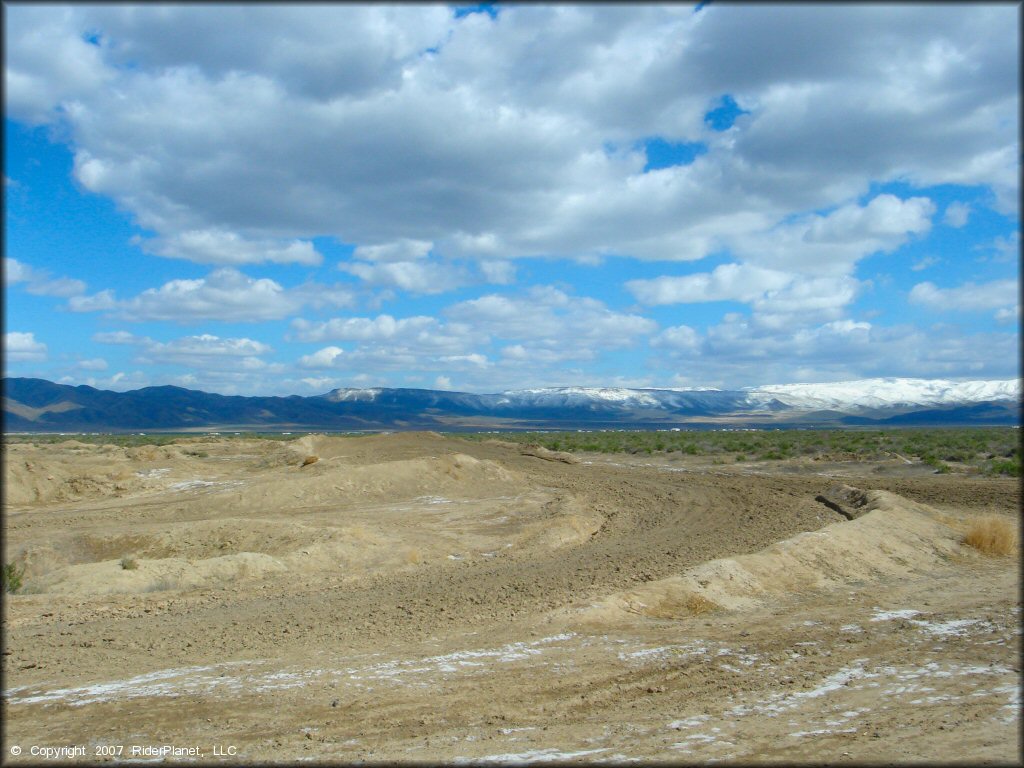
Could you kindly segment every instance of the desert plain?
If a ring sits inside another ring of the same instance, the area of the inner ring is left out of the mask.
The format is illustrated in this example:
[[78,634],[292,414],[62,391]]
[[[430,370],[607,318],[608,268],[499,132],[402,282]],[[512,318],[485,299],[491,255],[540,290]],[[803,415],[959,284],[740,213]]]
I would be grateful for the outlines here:
[[714,463],[705,457],[562,453],[500,439],[467,440],[432,432],[364,436],[307,435],[286,441],[234,436],[184,438],[164,445],[121,445],[100,440],[8,441],[4,458],[4,556],[20,579],[3,608],[3,759],[13,765],[60,757],[60,762],[375,763],[707,762],[1017,763],[1020,755],[1020,574],[1018,554],[993,554],[965,544],[964,536],[982,517],[1019,523],[1019,480],[944,472],[904,459]]

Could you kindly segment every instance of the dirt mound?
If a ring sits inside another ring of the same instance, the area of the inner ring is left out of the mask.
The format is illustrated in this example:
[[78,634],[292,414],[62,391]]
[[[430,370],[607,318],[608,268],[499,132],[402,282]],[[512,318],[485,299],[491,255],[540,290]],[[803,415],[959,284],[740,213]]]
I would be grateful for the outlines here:
[[754,554],[711,560],[676,576],[654,581],[609,597],[577,614],[584,621],[617,621],[631,615],[665,618],[681,617],[706,612],[709,608],[742,609],[763,605],[776,598],[798,592],[835,588],[846,584],[923,573],[933,569],[960,549],[960,534],[936,510],[885,491],[862,491],[847,486],[844,498],[861,498],[860,517],[788,538]]
[[578,464],[580,459],[569,453],[551,450],[539,445],[530,444],[522,448],[521,453],[522,455],[535,457],[549,461],[557,461],[568,464]]
[[51,459],[29,454],[10,453],[4,462],[4,491],[6,503],[12,505],[25,505],[90,498],[123,496],[138,487],[137,478],[123,458],[95,456],[86,461],[69,457],[63,459]]

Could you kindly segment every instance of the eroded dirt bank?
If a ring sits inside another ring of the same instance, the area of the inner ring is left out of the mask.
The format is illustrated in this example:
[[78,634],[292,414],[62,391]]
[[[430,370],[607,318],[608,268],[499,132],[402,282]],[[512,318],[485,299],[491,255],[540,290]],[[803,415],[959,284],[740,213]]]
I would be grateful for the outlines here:
[[[356,438],[308,437],[289,443],[239,439],[130,449],[75,443],[9,446],[5,460],[6,555],[25,568],[23,592],[4,601],[6,744],[84,745],[90,761],[99,745],[201,745],[205,760],[532,760],[879,760],[1016,759],[1019,697],[1019,575],[1015,558],[984,556],[959,543],[965,528],[978,513],[1019,514],[1017,481],[904,473],[853,464],[785,471],[539,455],[502,442],[471,443],[427,433]],[[876,491],[869,514],[852,522],[814,499],[837,481]],[[234,755],[213,757],[213,745],[234,746]]]

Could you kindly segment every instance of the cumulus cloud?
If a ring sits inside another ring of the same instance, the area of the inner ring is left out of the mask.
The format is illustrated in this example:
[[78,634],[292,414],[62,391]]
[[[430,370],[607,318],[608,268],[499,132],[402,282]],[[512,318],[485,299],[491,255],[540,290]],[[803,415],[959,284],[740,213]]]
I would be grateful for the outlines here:
[[87,370],[100,371],[105,370],[109,367],[107,361],[102,358],[92,358],[79,361],[76,365],[83,370]]
[[647,280],[634,280],[626,283],[626,288],[643,304],[655,306],[668,304],[725,301],[751,302],[762,296],[768,291],[780,289],[792,283],[795,276],[789,273],[732,263],[719,266],[710,273],[699,273],[681,277],[663,277]]
[[5,332],[4,337],[4,354],[6,359],[11,362],[37,362],[45,360],[47,356],[47,345],[36,340],[33,332]]
[[[857,265],[869,255],[891,253],[930,232],[937,209],[924,187],[949,183],[978,187],[971,204],[952,202],[938,215],[949,228],[974,225],[987,206],[1016,215],[1019,181],[1019,12],[1012,6],[710,5],[697,14],[684,5],[515,5],[458,18],[448,6],[41,6],[14,4],[6,9],[6,113],[14,120],[50,127],[73,149],[75,178],[84,189],[113,200],[146,235],[134,243],[148,254],[217,266],[205,278],[170,280],[132,297],[39,273],[16,260],[4,270],[30,291],[68,297],[68,309],[134,322],[260,322],[294,318],[307,309],[354,309],[356,290],[376,289],[375,313],[398,294],[433,295],[482,283],[512,285],[518,258],[532,257],[595,265],[618,257],[683,262],[713,257],[729,263],[683,275],[668,267],[625,286],[644,307],[717,301],[740,302],[748,310],[704,331],[680,324],[664,329],[648,317],[547,285],[474,297],[424,318],[367,317],[293,322],[292,333],[303,342],[335,345],[301,357],[300,366],[332,368],[371,378],[403,367],[426,382],[460,365],[458,384],[582,374],[566,365],[649,342],[661,356],[695,355],[724,378],[730,349],[741,367],[760,346],[809,372],[829,369],[824,351],[855,356],[847,370],[872,365],[865,336],[887,349],[906,351],[880,327],[863,328],[847,315],[864,285]],[[322,262],[313,238],[333,239],[354,251],[340,267],[349,283],[287,287],[277,278],[237,271],[243,265],[314,267]],[[1017,303],[995,284],[945,289],[923,282],[910,295],[924,306],[978,307],[1008,323]],[[905,354],[907,366],[988,365],[948,337],[918,339],[944,361]],[[262,353],[196,356],[237,362],[216,381],[238,388],[264,363]],[[694,157],[658,169],[647,168],[647,142],[690,145]],[[728,94],[744,112],[731,126],[713,126],[705,117]],[[1019,234],[994,242],[995,260],[1018,258]],[[136,345],[144,355],[152,342],[104,331],[103,343]],[[877,194],[895,181],[900,194]]]
[[157,288],[148,289],[132,299],[117,300],[110,289],[91,296],[73,297],[67,305],[74,312],[107,311],[115,317],[132,321],[157,320],[185,323],[207,320],[246,322],[280,319],[296,313],[306,306],[319,307],[349,307],[354,301],[353,291],[343,286],[329,286],[306,284],[288,290],[269,278],[252,278],[232,268],[225,267],[214,271],[204,278],[189,280],[172,280]]
[[[494,19],[479,13],[456,19],[449,7],[342,6],[234,8],[80,6],[59,9],[13,6],[8,11],[8,112],[19,119],[62,122],[76,142],[75,175],[88,190],[112,197],[159,237],[150,247],[213,263],[313,259],[311,250],[242,245],[329,234],[358,245],[357,259],[414,262],[429,241],[438,255],[493,257],[628,254],[643,258],[699,259],[734,237],[750,242],[795,214],[840,205],[864,193],[872,182],[986,184],[1002,207],[1016,205],[1018,103],[1016,17],[1013,6],[922,8],[894,6],[712,6],[697,14],[682,6],[508,6]],[[644,151],[625,149],[651,135],[707,147],[694,162],[644,173]],[[703,116],[729,92],[747,112],[729,131],[714,132]],[[186,234],[207,233],[190,245]]]
[[917,283],[910,291],[909,300],[913,303],[923,305],[931,309],[942,311],[985,311],[1016,304],[1019,297],[1019,283],[1015,280],[1006,279],[980,284],[969,282],[954,288],[943,289],[930,282]]
[[687,384],[717,385],[728,389],[752,384],[751,370],[757,370],[756,382],[790,383],[796,381],[836,381],[878,376],[948,377],[969,375],[981,378],[1008,378],[1017,376],[1017,339],[1014,333],[983,333],[965,334],[955,326],[938,327],[925,331],[910,325],[883,327],[863,321],[843,319],[796,329],[776,329],[758,324],[735,312],[708,329],[698,350],[686,347],[675,349],[663,342],[651,360],[652,368],[672,373],[684,366],[682,373],[688,376],[695,370],[699,371],[699,381],[686,380]]
[[859,281],[851,277],[810,277],[742,264],[731,263],[719,266],[710,273],[699,273],[681,277],[664,277],[626,282],[626,288],[641,302],[648,305],[726,301],[747,303],[754,309],[757,322],[778,327],[795,323],[801,324],[837,318],[856,297],[860,286]]
[[322,255],[316,250],[311,242],[298,240],[283,242],[268,240],[248,240],[234,232],[212,229],[200,230],[189,230],[167,237],[147,239],[136,238],[134,242],[142,247],[146,252],[169,258],[181,258],[200,263],[223,265],[238,265],[268,262],[285,264],[294,263],[309,266],[318,266],[322,261]]
[[491,294],[456,304],[444,311],[447,316],[497,338],[517,341],[556,339],[567,349],[581,350],[586,346],[608,349],[625,346],[657,329],[657,323],[639,315],[612,311],[601,301],[587,297],[576,297],[550,286],[538,286],[517,297]]
[[247,338],[223,338],[210,334],[203,334],[195,336],[187,336],[164,343],[157,342],[147,339],[145,345],[146,353],[161,360],[170,361],[189,361],[207,358],[249,358],[269,353],[271,349],[267,344]]
[[928,198],[914,197],[904,200],[890,194],[882,194],[875,197],[866,205],[850,204],[842,206],[827,215],[814,214],[801,217],[793,223],[780,224],[767,232],[741,235],[730,239],[733,252],[754,264],[777,269],[795,270],[807,274],[841,275],[849,273],[859,259],[877,252],[890,252],[902,245],[912,236],[928,232],[935,206]]
[[52,279],[48,271],[35,269],[30,266],[10,257],[4,257],[4,279],[5,285],[24,283],[26,291],[35,295],[52,296],[65,298],[84,293],[86,289],[86,284],[80,280],[64,277]]
[[699,348],[701,341],[700,335],[694,328],[684,325],[667,328],[651,339],[651,346],[655,348],[667,349],[679,352],[690,351],[695,351]]
[[395,288],[412,293],[423,294],[433,294],[445,292],[473,282],[466,270],[450,264],[440,263],[427,263],[415,261],[393,261],[381,263],[371,263],[361,262],[340,264],[338,268],[360,278],[369,285],[377,287]]
[[430,253],[433,243],[429,241],[423,241],[403,238],[394,242],[375,245],[358,246],[353,253],[354,258],[373,261],[409,261],[425,257]]
[[100,332],[93,334],[92,340],[99,343],[119,345],[128,345],[144,343],[148,340],[144,337],[140,337],[126,331],[115,331],[111,332]]
[[362,317],[336,318],[315,323],[298,318],[291,323],[297,340],[308,342],[339,341],[358,342],[371,345],[389,345],[416,350],[424,354],[459,354],[467,351],[477,344],[486,343],[488,339],[487,335],[465,323],[456,322],[444,323],[428,315],[397,319],[384,313],[374,318]]
[[138,336],[125,331],[94,333],[93,340],[100,343],[135,347],[135,362],[141,364],[176,365],[192,367],[202,372],[233,370],[237,372],[254,371],[267,371],[278,372],[284,369],[278,364],[269,364],[259,358],[273,351],[268,344],[248,338],[224,338],[208,333],[182,337],[164,342],[157,341],[147,336]]
[[335,346],[330,346],[321,349],[314,353],[300,357],[298,362],[301,368],[316,369],[330,368],[335,366],[336,361],[344,355],[344,350]]
[[965,226],[969,219],[972,209],[970,205],[957,201],[947,205],[943,218],[943,222],[949,226],[956,228],[961,228]]

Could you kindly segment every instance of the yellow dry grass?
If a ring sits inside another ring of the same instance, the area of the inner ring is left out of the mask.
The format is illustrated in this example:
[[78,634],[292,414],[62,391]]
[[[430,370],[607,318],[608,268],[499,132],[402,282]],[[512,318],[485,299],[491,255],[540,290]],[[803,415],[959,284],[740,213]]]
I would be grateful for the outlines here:
[[1018,531],[1013,521],[1007,517],[999,515],[986,515],[971,522],[962,542],[984,553],[995,555],[1010,555],[1016,553],[1018,546]]
[[640,613],[655,618],[676,619],[691,616],[701,615],[715,611],[721,608],[718,604],[697,593],[690,593],[683,597],[676,595],[660,600],[657,604],[643,609]]

